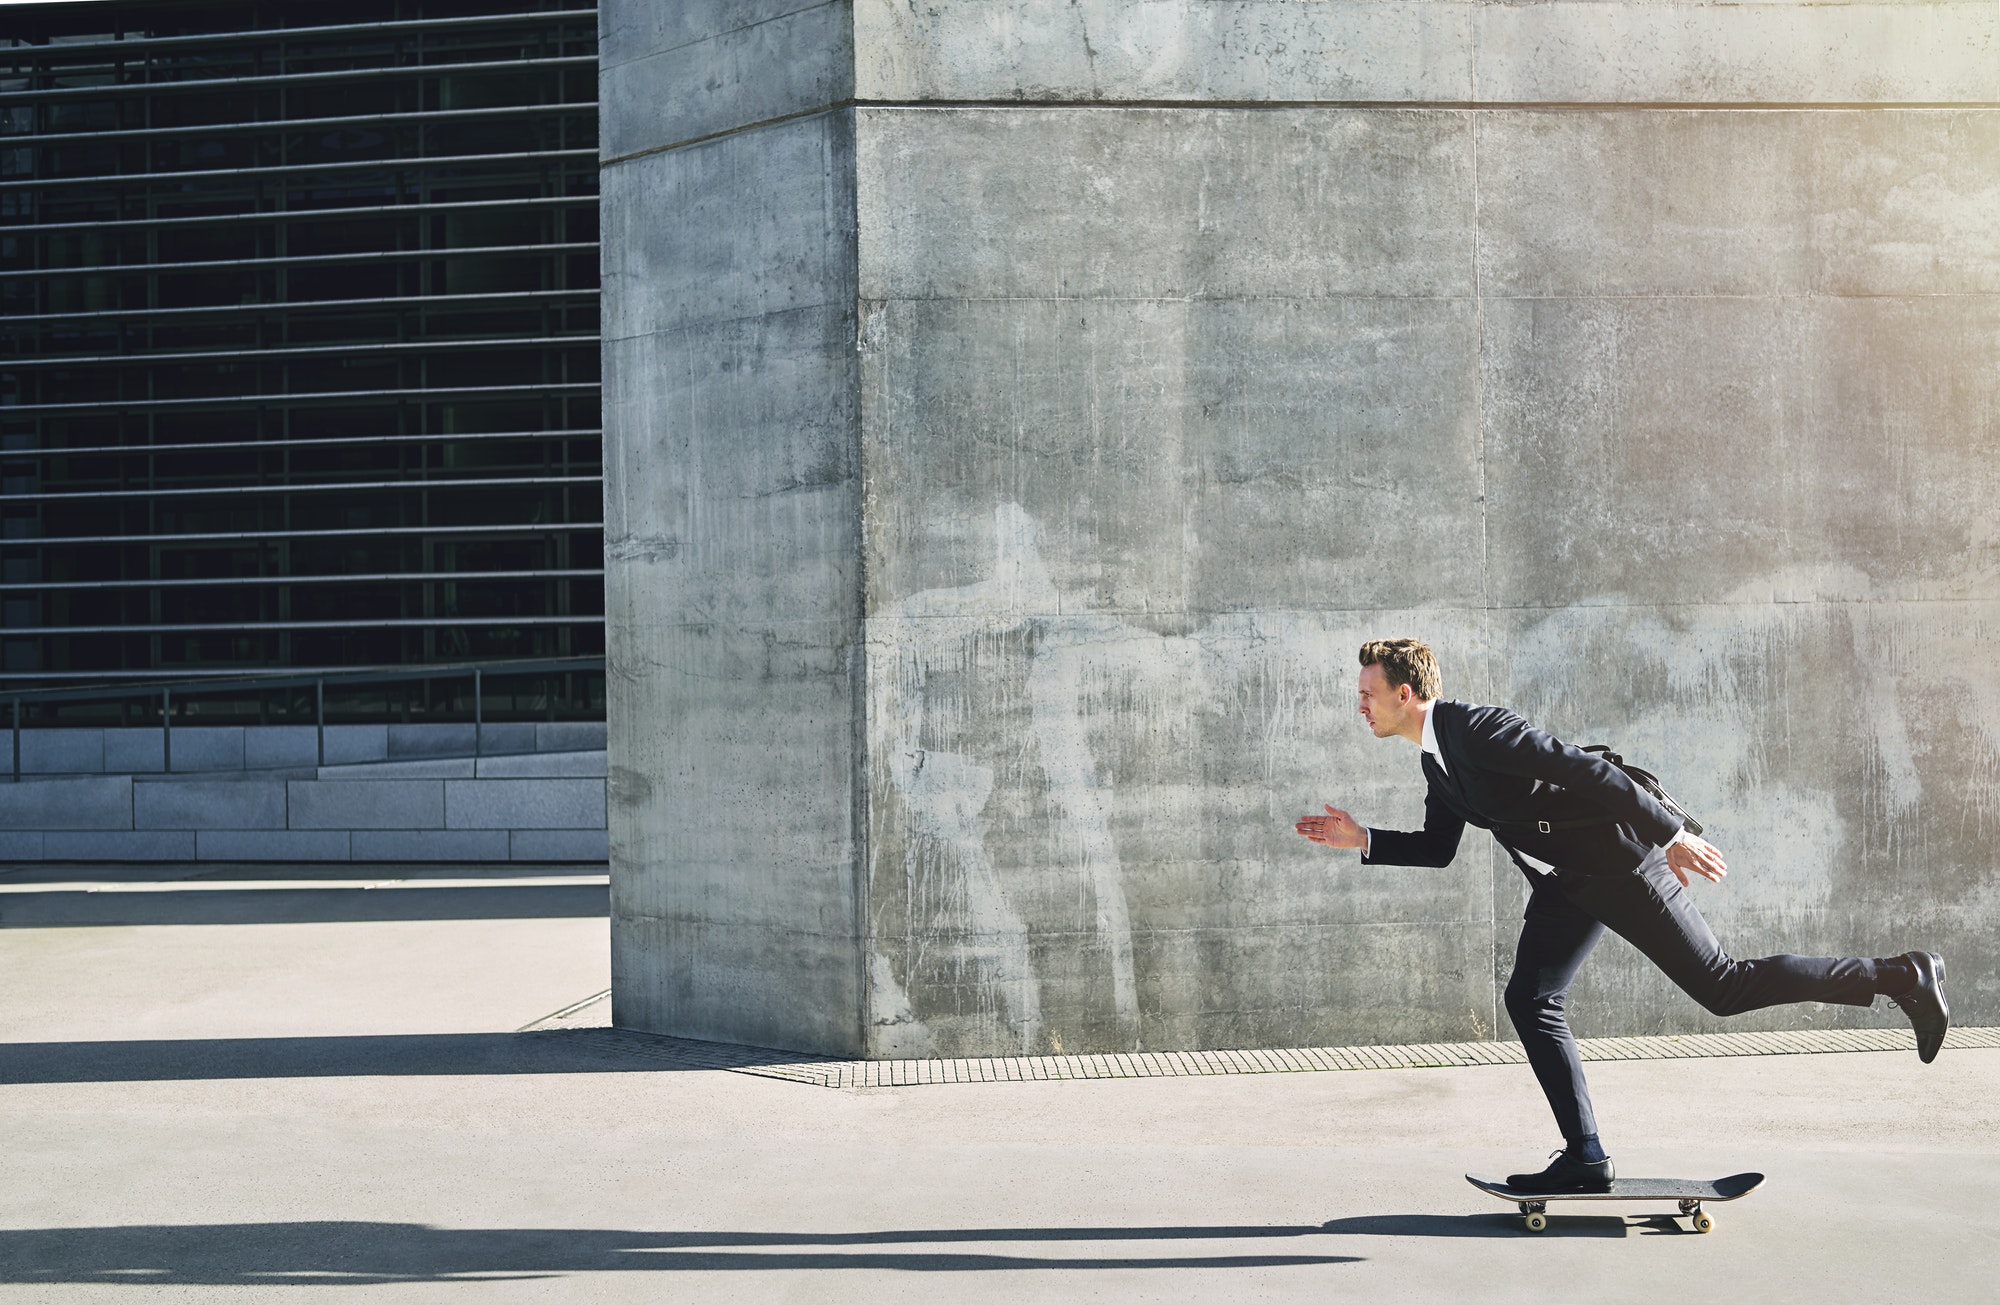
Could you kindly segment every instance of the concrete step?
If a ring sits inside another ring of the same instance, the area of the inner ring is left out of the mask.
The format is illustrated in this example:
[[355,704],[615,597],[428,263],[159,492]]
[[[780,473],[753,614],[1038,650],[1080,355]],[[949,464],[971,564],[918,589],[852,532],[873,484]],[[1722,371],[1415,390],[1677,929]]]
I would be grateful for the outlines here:
[[[245,770],[261,774],[317,765],[323,755],[328,765],[454,758],[469,756],[534,755],[604,749],[605,725],[600,722],[502,722],[485,725],[477,734],[471,724],[327,725],[323,741],[314,726],[179,726],[171,732],[172,773],[223,774]],[[21,777],[99,774],[160,774],[166,771],[167,739],[158,727],[146,728],[31,728],[20,731],[18,740]],[[0,774],[7,770],[9,739],[0,736]]]
[[608,855],[603,752],[401,763],[400,773],[289,778],[266,774],[47,777],[0,786],[0,861],[601,861]]

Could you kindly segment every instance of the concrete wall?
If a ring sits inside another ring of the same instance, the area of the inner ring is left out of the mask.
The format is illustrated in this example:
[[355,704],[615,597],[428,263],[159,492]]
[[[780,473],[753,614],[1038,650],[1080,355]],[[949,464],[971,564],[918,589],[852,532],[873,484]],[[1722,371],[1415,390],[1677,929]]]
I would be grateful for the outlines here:
[[[1734,872],[1701,903],[1737,953],[1944,951],[1961,1022],[2000,1021],[2000,880],[1987,847],[2000,745],[2000,462],[2000,13],[1990,4],[1355,3],[1164,0],[677,7],[606,0],[603,68],[614,982],[621,1024],[868,1056],[1406,1041],[1491,1036],[1524,886],[1476,834],[1448,870],[1370,869],[1297,840],[1291,820],[1330,800],[1379,825],[1416,824],[1423,792],[1412,749],[1371,739],[1353,716],[1353,648],[1366,636],[1415,633],[1440,648],[1450,696],[1512,704],[1568,738],[1620,743],[1704,817]],[[1571,1010],[1591,1035],[1721,1028],[1615,940],[1586,969]],[[1895,1023],[1895,1012],[1787,1007],[1727,1027]]]
[[861,802],[858,403],[854,347],[854,121],[844,113],[797,113],[849,95],[853,70],[843,9],[701,1],[685,5],[612,5],[601,8],[601,112],[608,163],[602,175],[606,444],[605,530],[611,823],[613,974],[619,1020],[699,1037],[821,1049],[854,1049],[862,1022],[858,812]]

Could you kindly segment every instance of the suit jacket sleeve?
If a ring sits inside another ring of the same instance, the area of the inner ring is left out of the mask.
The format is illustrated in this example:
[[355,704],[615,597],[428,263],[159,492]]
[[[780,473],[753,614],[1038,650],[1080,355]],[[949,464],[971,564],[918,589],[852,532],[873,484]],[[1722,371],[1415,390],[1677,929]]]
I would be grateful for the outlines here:
[[1427,789],[1424,829],[1416,833],[1370,828],[1370,847],[1361,860],[1366,864],[1444,867],[1452,862],[1460,842],[1465,820],[1441,799],[1436,788]]
[[1598,754],[1584,752],[1533,726],[1512,713],[1497,712],[1489,719],[1477,721],[1467,730],[1462,744],[1470,764],[1491,771],[1549,783],[1596,804],[1655,846],[1665,846],[1683,829],[1683,823],[1649,794],[1637,786],[1625,772]]

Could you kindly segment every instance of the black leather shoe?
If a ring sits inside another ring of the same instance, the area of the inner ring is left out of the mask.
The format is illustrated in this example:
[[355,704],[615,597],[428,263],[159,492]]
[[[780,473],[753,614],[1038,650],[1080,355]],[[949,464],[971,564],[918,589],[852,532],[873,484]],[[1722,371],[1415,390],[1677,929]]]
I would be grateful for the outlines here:
[[1571,1159],[1565,1151],[1557,1151],[1549,1167],[1538,1173],[1508,1175],[1507,1182],[1509,1186],[1522,1191],[1545,1193],[1572,1192],[1601,1192],[1609,1190],[1614,1174],[1613,1163],[1609,1157],[1600,1162],[1588,1163]]
[[1913,968],[1917,976],[1916,984],[1907,992],[1892,999],[1909,1017],[1915,1030],[1918,1054],[1922,1063],[1930,1063],[1937,1055],[1950,1022],[1949,1005],[1943,991],[1945,965],[1941,956],[1929,952],[1911,951],[1901,958]]

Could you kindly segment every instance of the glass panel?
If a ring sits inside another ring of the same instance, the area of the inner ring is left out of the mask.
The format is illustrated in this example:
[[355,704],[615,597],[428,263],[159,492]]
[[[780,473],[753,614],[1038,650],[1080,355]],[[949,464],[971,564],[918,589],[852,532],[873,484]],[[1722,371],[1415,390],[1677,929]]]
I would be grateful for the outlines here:
[[[595,241],[595,160],[569,156],[426,164],[427,157],[591,150],[596,136],[589,68],[457,69],[460,64],[595,54],[594,9],[543,12],[536,0],[296,0],[258,5],[37,6],[9,17],[23,43],[0,51],[0,75],[31,91],[102,85],[87,96],[26,101],[0,109],[0,178],[46,183],[0,193],[0,270],[0,312],[16,317],[4,351],[72,363],[0,370],[0,483],[21,498],[0,508],[0,576],[25,588],[0,595],[0,620],[10,629],[103,624],[105,632],[0,636],[0,675],[152,673],[586,654],[602,650],[599,579],[479,578],[482,573],[598,567],[596,486],[467,486],[454,478],[597,474],[599,439],[596,392],[480,395],[480,388],[594,380],[596,373],[595,251],[536,247]],[[601,674],[522,692],[539,710],[601,715]],[[297,698],[262,694],[190,704],[193,715],[270,720],[297,712]],[[376,692],[376,714],[464,711],[463,690]],[[299,124],[302,119],[518,107],[506,117]],[[487,14],[513,4],[522,21],[439,29],[410,21]],[[88,49],[67,38],[204,36],[200,41]],[[410,211],[290,218],[289,210],[402,206]],[[502,200],[490,210],[430,210],[420,204]],[[431,303],[446,293],[516,295],[491,302]],[[268,628],[305,619],[344,622],[324,632]],[[316,488],[357,481],[391,482],[381,491]],[[488,344],[571,334],[577,344]],[[68,720],[143,707],[75,707]],[[299,443],[430,435],[409,443]],[[135,543],[64,543],[65,539],[130,535]],[[351,70],[360,76],[295,82],[283,78]],[[266,79],[232,86],[189,87],[221,77]],[[142,128],[161,134],[93,139],[90,134]],[[328,585],[304,577],[389,576]],[[337,538],[300,537],[313,529],[364,532]],[[171,624],[228,625],[225,630],[166,631]],[[235,531],[259,539],[190,539]],[[316,24],[346,30],[284,34]],[[499,526],[506,535],[452,535]]]

